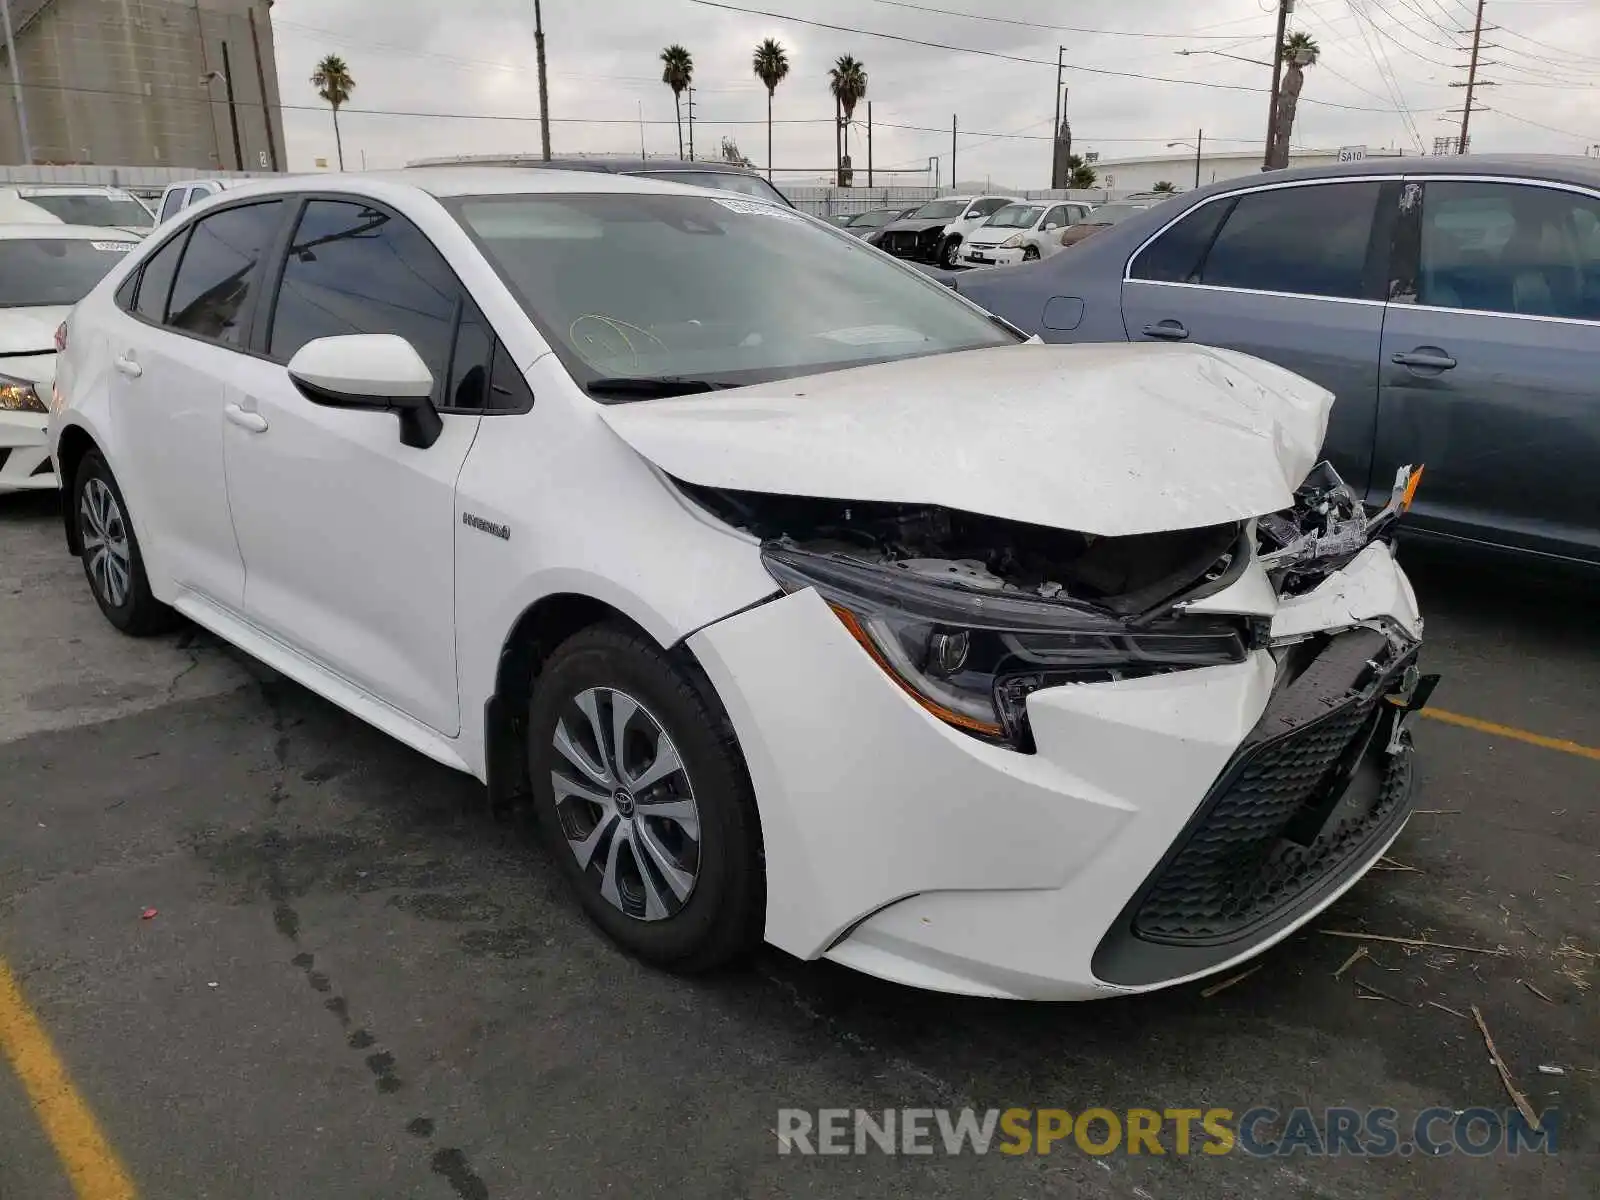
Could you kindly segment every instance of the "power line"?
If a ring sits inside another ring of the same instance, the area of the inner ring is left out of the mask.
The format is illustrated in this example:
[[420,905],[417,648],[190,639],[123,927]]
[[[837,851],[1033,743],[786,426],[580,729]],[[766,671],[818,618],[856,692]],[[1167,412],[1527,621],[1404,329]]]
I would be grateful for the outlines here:
[[[947,51],[971,54],[1006,61],[1056,68],[1056,61],[1028,57],[840,25],[781,13],[724,3],[714,0],[688,0],[692,4],[750,15],[757,15],[814,27]],[[1244,85],[1192,79],[1185,79],[1067,63],[1068,69],[1084,74],[1133,79],[1218,90],[1265,94],[1268,89]],[[1306,97],[1301,102],[1335,109],[1363,112],[1387,112],[1391,110],[1338,103]]]
[[1572,137],[1587,142],[1591,135],[1577,133],[1577,132],[1548,125],[1518,115],[1498,107],[1493,108],[1481,108],[1473,111],[1491,113],[1496,115],[1503,116],[1518,122],[1544,130]]
[[952,17],[1059,32],[1070,32],[1102,36],[1172,40],[1241,40],[1234,35],[1183,33],[1158,33],[1112,30],[1050,24],[992,15],[957,11],[908,2],[908,0],[870,0],[885,6]]

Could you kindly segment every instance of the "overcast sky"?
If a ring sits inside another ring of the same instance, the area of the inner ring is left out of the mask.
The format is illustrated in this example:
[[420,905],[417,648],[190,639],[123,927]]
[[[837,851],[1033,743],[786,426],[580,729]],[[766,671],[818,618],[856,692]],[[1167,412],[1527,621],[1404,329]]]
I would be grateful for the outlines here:
[[[1165,144],[1204,129],[1209,149],[1252,150],[1262,143],[1269,69],[1203,51],[1267,60],[1274,26],[1273,0],[820,0],[727,0],[785,16],[748,15],[680,0],[543,0],[554,152],[639,151],[641,131],[649,154],[676,154],[673,97],[660,78],[659,52],[671,41],[686,45],[696,62],[696,154],[713,157],[724,135],[761,166],[766,160],[765,89],[751,74],[751,50],[762,37],[776,37],[788,50],[792,73],[776,92],[774,157],[780,183],[815,176],[834,161],[827,70],[838,54],[853,53],[869,70],[876,166],[920,169],[877,182],[925,183],[928,156],[941,155],[941,178],[948,182],[951,117],[958,116],[960,178],[1027,188],[1047,186],[1056,47],[1064,44],[1075,150],[1096,149],[1104,158],[1166,153]],[[277,0],[273,13],[290,167],[309,170],[317,157],[335,158],[331,120],[308,81],[317,60],[331,51],[344,57],[358,86],[341,120],[347,167],[392,167],[421,156],[537,150],[540,140],[531,0]],[[1291,24],[1320,42],[1322,61],[1308,72],[1294,138],[1296,147],[1399,146],[1413,152],[1456,130],[1462,65],[1473,0],[1299,0]],[[1479,93],[1490,111],[1473,115],[1473,150],[1578,153],[1600,140],[1600,0],[1489,0],[1486,20],[1497,26],[1482,74],[1499,85]],[[1000,58],[815,27],[798,18],[1014,57]],[[917,6],[1007,18],[1010,24],[919,11]],[[1087,69],[1196,81],[1194,85],[1094,73]],[[865,167],[865,134],[855,132],[852,148],[858,169]]]

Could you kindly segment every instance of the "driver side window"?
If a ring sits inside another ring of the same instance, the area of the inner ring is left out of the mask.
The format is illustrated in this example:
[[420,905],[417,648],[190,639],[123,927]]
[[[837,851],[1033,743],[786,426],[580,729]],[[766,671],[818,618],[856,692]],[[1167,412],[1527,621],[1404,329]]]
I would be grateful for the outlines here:
[[269,333],[269,355],[286,364],[301,347],[315,338],[366,333],[393,333],[408,339],[436,381],[432,400],[441,411],[482,411],[493,406],[490,384],[496,340],[493,332],[432,243],[410,221],[357,201],[317,199],[306,204],[289,247]]

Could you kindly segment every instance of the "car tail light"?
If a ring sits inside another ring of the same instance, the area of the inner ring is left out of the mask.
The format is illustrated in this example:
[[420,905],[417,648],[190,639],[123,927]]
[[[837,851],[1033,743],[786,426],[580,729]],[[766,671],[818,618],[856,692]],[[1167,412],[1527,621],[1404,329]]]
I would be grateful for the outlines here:
[[56,329],[54,335],[54,345],[57,352],[61,353],[66,351],[68,343],[68,329],[67,324],[64,320]]

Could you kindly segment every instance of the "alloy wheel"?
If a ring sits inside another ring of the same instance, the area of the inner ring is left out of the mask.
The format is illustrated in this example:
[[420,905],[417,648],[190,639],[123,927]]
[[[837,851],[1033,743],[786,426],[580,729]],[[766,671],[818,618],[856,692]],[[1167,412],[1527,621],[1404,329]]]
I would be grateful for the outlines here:
[[596,687],[583,690],[564,706],[551,741],[556,752],[551,778],[556,810],[562,832],[580,867],[608,903],[634,919],[656,922],[680,912],[694,890],[700,866],[700,820],[692,786],[676,747],[656,716],[634,697],[613,688]]
[[80,528],[83,554],[91,583],[103,601],[112,608],[121,608],[129,597],[132,573],[131,551],[126,520],[114,493],[102,479],[90,477],[84,485],[80,498]]

